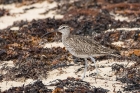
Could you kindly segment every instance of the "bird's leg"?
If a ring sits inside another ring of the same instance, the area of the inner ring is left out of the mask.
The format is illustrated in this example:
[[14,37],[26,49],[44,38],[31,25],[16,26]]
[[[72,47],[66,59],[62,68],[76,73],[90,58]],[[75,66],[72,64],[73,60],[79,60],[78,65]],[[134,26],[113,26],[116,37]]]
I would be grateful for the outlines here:
[[95,60],[93,57],[90,57],[91,59],[94,63],[97,75],[99,74],[97,68]]
[[85,57],[85,64],[84,73],[82,79],[82,81],[85,77],[88,65],[87,64],[87,59]]

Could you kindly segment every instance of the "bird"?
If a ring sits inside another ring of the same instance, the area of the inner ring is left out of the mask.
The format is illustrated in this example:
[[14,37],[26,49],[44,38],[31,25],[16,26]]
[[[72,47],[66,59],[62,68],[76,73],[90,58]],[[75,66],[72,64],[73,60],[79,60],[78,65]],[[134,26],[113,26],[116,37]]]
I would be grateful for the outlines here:
[[85,66],[84,71],[82,78],[82,81],[85,77],[88,65],[87,62],[88,61],[87,58],[90,58],[94,63],[97,75],[99,73],[97,69],[97,68],[96,64],[95,59],[94,57],[107,55],[117,56],[119,55],[117,54],[118,55],[114,54],[116,53],[116,50],[106,47],[102,45],[98,42],[93,39],[90,38],[85,36],[75,35],[70,34],[70,26],[69,26],[65,24],[64,24],[60,26],[59,27],[56,32],[58,32],[62,33],[62,42],[64,45],[64,46],[66,49],[67,50],[74,56],[80,58],[84,58],[85,62]]

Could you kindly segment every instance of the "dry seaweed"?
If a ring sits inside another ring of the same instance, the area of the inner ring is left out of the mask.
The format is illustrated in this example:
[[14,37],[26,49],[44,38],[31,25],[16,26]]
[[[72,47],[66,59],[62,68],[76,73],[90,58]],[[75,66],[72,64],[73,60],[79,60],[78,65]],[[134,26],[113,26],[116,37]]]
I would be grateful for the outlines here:
[[100,88],[97,88],[93,86],[91,86],[89,82],[83,81],[79,79],[74,79],[76,78],[69,77],[69,78],[62,80],[58,79],[51,82],[50,82],[49,86],[57,86],[53,91],[53,93],[59,93],[55,91],[59,90],[57,89],[59,88],[63,89],[63,92],[62,93],[66,92],[67,93],[71,93],[72,92],[77,93],[81,92],[79,93],[106,93],[110,90],[105,89],[98,87]]
[[124,91],[139,92],[140,92],[140,77],[139,79],[140,73],[140,67],[139,69],[140,65],[140,57],[134,56],[131,57],[133,61],[134,60],[138,63],[136,63],[133,65],[129,67],[126,67],[124,70],[124,72],[119,72],[121,73],[125,73],[125,75],[120,76],[115,79],[122,82],[122,83],[126,83],[128,85],[124,86]]
[[53,90],[49,89],[46,87],[45,86],[42,82],[43,81],[38,80],[32,84],[29,84],[25,86],[24,85],[21,87],[13,87],[8,90],[1,92],[2,93],[24,93],[22,92],[27,93],[51,93],[52,91]]
[[[122,31],[124,30],[119,31],[115,30],[112,32],[105,32],[105,30],[126,27],[132,28],[133,27],[140,27],[139,10],[139,0],[87,0],[78,0],[74,2],[70,3],[68,1],[58,0],[54,0],[54,2],[58,2],[58,6],[54,8],[46,11],[48,12],[55,9],[59,14],[63,14],[65,18],[61,19],[49,18],[29,21],[20,21],[16,22],[11,26],[10,26],[5,29],[1,30],[0,35],[0,60],[4,61],[13,60],[15,67],[10,68],[6,67],[1,68],[1,70],[7,70],[7,73],[4,75],[0,75],[0,80],[14,80],[20,78],[25,78],[25,79],[29,78],[36,79],[43,78],[47,78],[47,72],[53,69],[59,68],[60,67],[71,66],[68,59],[69,53],[65,49],[61,48],[44,49],[41,45],[43,41],[43,43],[58,41],[60,41],[60,34],[58,34],[58,39],[54,33],[48,35],[42,38],[43,35],[47,32],[52,32],[56,29],[62,24],[66,24],[70,25],[74,29],[71,34],[84,35],[89,35],[94,36],[95,31],[98,35],[94,39],[106,46],[120,50],[124,49],[121,47],[112,46],[111,43],[119,41],[123,41],[126,46],[132,46],[127,48],[129,59],[137,62],[133,66],[124,68],[122,65],[112,65],[112,69],[116,71],[116,75],[122,73],[127,73],[126,76],[120,76],[116,79],[119,80],[123,83],[127,83],[128,84],[124,87],[124,91],[139,91],[139,86],[140,82],[139,78],[140,76],[139,72],[140,60],[139,61],[140,53],[139,55],[140,47],[140,30],[126,31]],[[5,93],[12,93],[15,91],[19,92],[25,90],[26,92],[30,90],[30,93],[35,93],[35,91],[43,91],[40,93],[44,93],[47,91],[56,93],[60,90],[67,86],[67,84],[72,85],[65,91],[70,92],[78,92],[83,93],[87,92],[105,93],[108,91],[101,88],[89,87],[89,83],[74,79],[75,78],[69,78],[65,80],[57,80],[60,82],[54,86],[57,86],[55,90],[50,90],[44,87],[40,80],[32,85],[21,87],[14,87],[4,92]],[[27,5],[39,2],[39,0],[30,1],[26,0],[22,1],[22,0],[15,1],[17,0],[1,0],[0,3],[3,4],[16,3],[14,2],[22,3],[17,6]],[[110,13],[112,11],[116,14],[118,14],[129,17],[135,18],[135,20],[129,22],[123,21],[115,20]],[[2,16],[9,14],[4,10],[1,11]],[[11,30],[12,27],[19,27],[19,30]],[[72,84],[80,84],[73,88]],[[74,58],[76,61],[81,59]],[[101,58],[96,59],[105,59],[105,57]],[[128,42],[131,38],[132,42]],[[86,86],[80,86],[84,84]],[[44,89],[40,89],[40,85],[42,88]],[[120,70],[123,69],[123,71]],[[24,9],[27,10],[29,9]]]
[[[18,3],[22,5],[28,5],[40,2],[44,1],[46,0],[35,0],[31,1],[27,0],[0,0],[0,4],[7,4]],[[50,0],[48,0],[48,1],[49,1]]]
[[[106,93],[110,91],[106,89],[105,89],[98,87],[100,88],[97,88],[93,86],[92,86],[87,82],[73,78],[69,78],[62,80],[58,80],[58,79],[50,83],[54,83],[49,85],[45,85],[41,82],[43,81],[38,80],[32,84],[29,84],[25,86],[24,85],[20,87],[13,87],[8,90],[7,90],[3,92],[0,93],[23,93],[21,92],[28,93],[80,93],[78,92],[83,93]],[[48,86],[53,86],[57,88],[54,89],[50,89],[46,87]],[[65,86],[65,90],[64,88]]]
[[9,10],[2,8],[0,8],[0,17],[4,16],[5,15],[10,15]]

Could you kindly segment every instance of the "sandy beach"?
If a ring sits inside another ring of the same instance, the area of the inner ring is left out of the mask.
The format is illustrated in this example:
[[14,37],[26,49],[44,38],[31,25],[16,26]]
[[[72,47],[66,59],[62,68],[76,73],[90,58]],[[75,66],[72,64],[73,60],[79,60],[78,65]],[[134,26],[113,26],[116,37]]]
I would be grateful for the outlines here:
[[[0,8],[8,9],[9,10],[10,16],[9,15],[5,15],[1,17],[0,18],[0,30],[5,29],[9,26],[13,25],[14,22],[23,20],[26,21],[30,22],[31,21],[34,19],[36,20],[48,18],[62,19],[63,20],[64,15],[60,14],[58,14],[56,10],[52,8],[58,7],[57,6],[57,2],[53,2],[51,3],[47,1],[43,1],[43,2],[33,4],[26,6],[17,7],[17,4],[1,5],[0,4]],[[116,80],[116,77],[119,77],[119,75],[116,75],[116,71],[112,71],[112,65],[115,64],[119,64],[124,66],[130,67],[134,64],[138,62],[134,61],[127,60],[116,60],[110,57],[108,59],[98,60],[97,59],[97,64],[101,77],[99,78],[95,77],[97,76],[93,74],[97,73],[94,67],[94,63],[92,63],[89,59],[88,66],[88,70],[86,73],[86,77],[84,80],[84,81],[89,82],[91,86],[94,86],[100,88],[100,87],[105,89],[110,90],[106,93],[123,93],[124,88],[123,90],[123,87],[127,85],[127,84]],[[82,77],[84,68],[84,64],[83,62],[75,64],[74,60],[71,55],[67,58],[68,59],[66,63],[68,63],[72,66],[64,67],[62,67],[51,70],[47,72],[47,77],[45,78],[40,76],[40,78],[36,79],[37,80],[31,78],[25,79],[27,78],[19,78],[16,80],[8,80],[4,79],[0,81],[0,88],[1,92],[2,92],[9,89],[9,88],[16,87],[25,86],[29,84],[33,84],[35,81],[40,80],[42,81],[44,85],[48,85],[52,83],[50,82],[59,79],[63,80],[68,78],[69,77],[73,77],[79,79]],[[45,48],[50,49],[54,48],[59,48],[59,47],[63,49],[65,47],[64,46],[60,39],[60,41],[54,40],[54,42],[50,42],[44,43],[45,42],[40,42],[40,46],[45,49]],[[4,75],[8,72],[5,70],[3,72],[2,68],[4,67],[11,68],[15,66],[15,64],[14,60],[7,60],[3,61],[3,59],[0,63],[0,75]],[[110,29],[106,30],[106,34],[108,32],[120,30],[127,31],[139,30],[140,28],[136,27],[128,28],[130,27],[123,27],[125,28],[119,27],[121,28]],[[117,20],[123,21],[125,20],[129,22],[133,21],[127,17],[122,16],[113,14],[114,19]],[[111,43],[115,46],[122,47],[126,47],[123,41],[116,41],[114,42]],[[10,27],[11,31],[17,31],[23,28],[17,26],[15,27]],[[52,87],[53,86],[47,87],[53,90],[54,90],[56,86]],[[47,10],[52,10],[45,14],[41,14],[43,13],[47,11]],[[122,72],[120,76],[124,76],[127,74],[123,73]],[[78,69],[81,69],[82,67],[82,70],[78,71]],[[122,71],[123,72],[123,69],[121,69],[120,72]],[[25,9],[30,9],[26,11],[25,10]],[[125,93],[131,93],[129,92],[124,92]],[[116,92],[118,91],[122,91],[122,92]],[[56,57],[56,59],[54,61],[58,59]],[[128,63],[129,61],[129,65]]]

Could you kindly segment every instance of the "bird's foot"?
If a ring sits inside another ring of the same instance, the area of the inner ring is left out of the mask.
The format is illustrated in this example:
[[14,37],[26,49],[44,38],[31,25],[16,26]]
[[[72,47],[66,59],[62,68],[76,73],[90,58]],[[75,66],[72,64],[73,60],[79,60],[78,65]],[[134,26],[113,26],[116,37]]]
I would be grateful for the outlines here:
[[96,74],[95,78],[98,79],[103,79],[103,77],[100,73],[96,73]]

